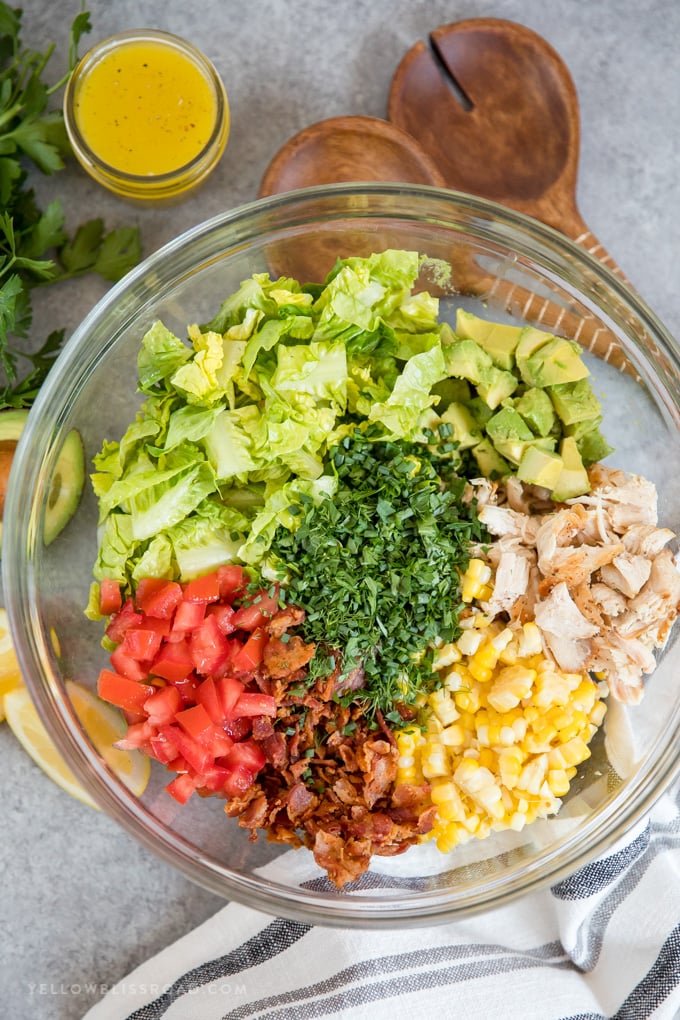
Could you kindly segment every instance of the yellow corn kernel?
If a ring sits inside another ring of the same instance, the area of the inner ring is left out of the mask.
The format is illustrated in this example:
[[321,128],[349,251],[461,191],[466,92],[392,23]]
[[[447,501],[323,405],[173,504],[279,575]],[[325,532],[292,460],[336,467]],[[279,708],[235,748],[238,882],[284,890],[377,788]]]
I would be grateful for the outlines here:
[[447,690],[441,688],[429,693],[428,701],[437,717],[443,726],[448,726],[460,716],[452,696]]
[[480,707],[479,691],[475,682],[470,688],[456,691],[454,696],[457,709],[462,713],[475,713]]
[[603,721],[607,711],[607,704],[603,701],[598,701],[593,706],[589,713],[588,718],[589,720],[594,726],[599,728]]
[[425,778],[429,779],[446,775],[448,771],[448,765],[446,749],[441,743],[430,742],[422,758],[422,771]]
[[487,695],[489,703],[500,712],[507,711],[517,706],[519,702],[528,697],[531,692],[532,686],[536,676],[536,671],[521,665],[504,667],[499,673]]
[[555,797],[562,797],[566,795],[569,790],[570,783],[565,771],[561,769],[549,769],[547,775],[547,780],[550,790]]
[[513,638],[499,654],[499,661],[506,665],[513,665],[517,663],[519,657],[518,644]]
[[518,638],[517,650],[519,657],[524,658],[542,653],[542,642],[540,630],[535,622],[531,621],[522,625],[522,628]]
[[495,771],[497,771],[497,756],[494,750],[490,747],[485,747],[483,746],[479,748],[479,765],[489,769],[493,777]]
[[472,602],[478,595],[480,591],[487,583],[491,577],[491,569],[483,560],[476,558],[472,558],[469,562],[466,570],[461,579],[461,600],[466,603]]
[[473,656],[483,642],[484,638],[483,634],[475,628],[463,631],[457,642],[457,646],[462,655],[467,656]]
[[435,839],[438,850],[443,853],[450,853],[460,842],[458,827],[455,823],[449,823],[439,828]]
[[441,743],[450,748],[461,748],[466,742],[466,736],[468,732],[460,723],[455,723],[444,728],[440,735]]
[[590,750],[585,742],[579,737],[575,737],[570,740],[561,746],[561,750],[564,761],[568,766],[577,765],[586,760],[591,754]]
[[438,648],[434,656],[433,667],[434,671],[439,671],[461,660],[462,655],[455,643],[447,643]]

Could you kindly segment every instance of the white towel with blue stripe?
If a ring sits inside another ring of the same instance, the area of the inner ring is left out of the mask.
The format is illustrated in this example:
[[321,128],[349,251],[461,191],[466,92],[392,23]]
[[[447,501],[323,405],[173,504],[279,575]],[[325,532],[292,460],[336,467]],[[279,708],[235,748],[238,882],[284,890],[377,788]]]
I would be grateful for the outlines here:
[[[604,855],[552,887],[526,895],[506,906],[439,926],[384,931],[325,928],[272,917],[233,903],[115,985],[85,1020],[308,1020],[327,1017],[342,1020],[431,1020],[627,1020],[677,1020],[680,1016],[680,791],[679,787],[659,800],[651,812]],[[291,868],[303,881],[306,855],[291,851],[266,869]]]

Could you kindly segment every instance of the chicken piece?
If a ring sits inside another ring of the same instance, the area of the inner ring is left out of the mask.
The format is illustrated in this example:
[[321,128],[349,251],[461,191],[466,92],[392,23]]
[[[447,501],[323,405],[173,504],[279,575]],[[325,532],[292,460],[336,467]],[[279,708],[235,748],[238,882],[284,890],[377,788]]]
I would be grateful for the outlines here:
[[652,564],[650,560],[641,555],[628,553],[624,552],[614,557],[611,563],[603,566],[600,571],[601,580],[611,588],[616,589],[629,599],[637,595],[649,578]]
[[486,504],[480,508],[479,518],[491,533],[499,537],[513,537],[518,538],[525,544],[531,546],[535,545],[536,535],[540,521],[540,517],[532,517],[503,506],[504,507]]
[[676,535],[668,528],[660,528],[649,525],[635,525],[627,529],[622,536],[622,541],[627,552],[643,556],[653,560],[661,551]]
[[590,653],[590,642],[583,639],[574,639],[551,633],[545,631],[542,636],[546,647],[561,670],[565,672],[581,672]]
[[645,631],[655,629],[655,646],[661,647],[665,644],[672,625],[680,610],[680,574],[670,548],[664,548],[652,562],[649,579],[638,594],[628,602],[627,611],[616,619],[616,627],[619,633],[625,636],[633,636],[641,639]]
[[549,573],[552,565],[560,549],[566,548],[570,551],[581,543],[575,540],[584,527],[587,519],[587,511],[579,505],[575,505],[561,510],[538,519],[538,527],[535,535],[539,569],[544,576]]
[[493,584],[493,593],[489,601],[484,604],[484,609],[490,616],[494,617],[503,611],[510,612],[518,599],[525,596],[529,588],[530,572],[533,558],[531,552],[518,546],[514,549],[510,548],[502,550],[498,559]]
[[531,504],[528,492],[520,479],[511,474],[505,481],[505,494],[509,507],[517,512],[527,515],[531,513]]
[[553,587],[548,597],[537,602],[534,610],[536,622],[541,631],[547,632],[569,640],[578,640],[592,637],[599,632],[599,628],[588,620],[581,612],[571,597],[568,587],[563,581]]
[[591,585],[590,590],[591,597],[597,604],[605,615],[610,618],[614,618],[619,616],[625,612],[627,608],[627,600],[619,590],[615,590],[602,582],[597,582]]
[[623,534],[629,527],[639,525],[657,525],[657,489],[652,482],[637,475],[628,475],[621,471],[608,469],[601,465],[594,465],[589,475],[593,489],[589,497],[579,497],[579,501],[587,504],[595,500],[600,500],[607,513],[612,526],[618,534]]
[[655,667],[655,657],[642,642],[635,638],[627,638],[614,631],[609,631],[594,637],[591,642],[591,652],[585,664],[587,669],[597,672],[604,672],[612,696],[628,704],[638,704],[643,695],[643,674],[651,673]]
[[544,577],[539,587],[540,594],[545,594],[558,583],[566,583],[570,588],[574,588],[589,580],[594,573],[612,561],[623,549],[622,543],[609,546],[594,546],[584,545],[576,548],[560,549],[556,551],[552,561],[544,562],[545,570]]

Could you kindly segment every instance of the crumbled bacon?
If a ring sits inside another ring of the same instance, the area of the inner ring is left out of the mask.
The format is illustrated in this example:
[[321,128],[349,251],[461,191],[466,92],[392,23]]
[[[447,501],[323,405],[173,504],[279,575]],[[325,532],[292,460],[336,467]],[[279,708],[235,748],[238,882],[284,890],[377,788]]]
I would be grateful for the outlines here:
[[[271,619],[258,685],[277,698],[277,719],[254,718],[252,736],[261,746],[267,762],[245,795],[228,801],[224,810],[256,839],[259,830],[265,830],[268,840],[307,847],[337,887],[357,879],[369,866],[372,855],[393,856],[404,851],[432,828],[436,811],[431,803],[428,785],[396,787],[398,752],[392,731],[382,716],[377,713],[377,727],[370,728],[359,705],[343,705],[336,699],[340,669],[311,685],[305,667],[314,655],[314,645],[306,645],[297,634],[282,642],[281,636],[301,619],[295,613],[284,610]],[[364,677],[360,669],[352,672],[351,687]]]

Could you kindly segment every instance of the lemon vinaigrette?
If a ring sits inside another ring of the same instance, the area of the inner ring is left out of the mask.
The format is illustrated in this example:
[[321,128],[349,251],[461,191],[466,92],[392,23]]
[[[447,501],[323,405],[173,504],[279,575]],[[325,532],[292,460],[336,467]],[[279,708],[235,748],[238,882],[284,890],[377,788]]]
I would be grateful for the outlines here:
[[78,63],[69,82],[64,99],[65,122],[76,157],[92,177],[119,195],[136,199],[168,199],[182,195],[204,179],[222,155],[229,134],[229,110],[226,94],[219,76],[206,57],[184,40],[164,32],[147,31],[121,33],[98,44]]

